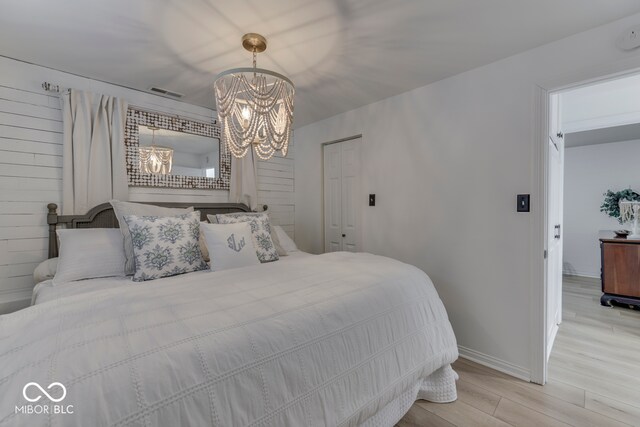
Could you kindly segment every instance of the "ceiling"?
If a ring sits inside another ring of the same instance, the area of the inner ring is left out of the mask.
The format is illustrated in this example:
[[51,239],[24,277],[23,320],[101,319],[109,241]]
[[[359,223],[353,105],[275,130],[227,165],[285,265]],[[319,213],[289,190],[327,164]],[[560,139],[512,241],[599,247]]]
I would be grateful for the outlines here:
[[184,94],[184,102],[215,108],[211,86],[216,74],[228,68],[251,65],[251,56],[241,48],[240,39],[245,32],[259,32],[268,38],[268,51],[258,56],[258,66],[275,70],[288,76],[296,83],[295,125],[301,126],[447,77],[640,11],[640,0],[300,0],[135,0],[25,0],[0,2],[0,55],[18,59],[104,81],[142,90],[155,86]]
[[640,124],[630,124],[628,125],[614,126],[590,130],[569,133],[565,134],[565,147],[569,148],[590,145],[640,140]]

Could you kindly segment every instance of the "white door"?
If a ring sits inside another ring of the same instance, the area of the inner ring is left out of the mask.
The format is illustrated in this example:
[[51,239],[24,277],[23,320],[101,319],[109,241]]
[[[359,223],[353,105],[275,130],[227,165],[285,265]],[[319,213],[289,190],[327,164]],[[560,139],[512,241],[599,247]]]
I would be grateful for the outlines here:
[[342,203],[341,190],[341,179],[342,169],[341,150],[339,144],[332,144],[324,146],[324,204],[325,236],[325,252],[342,251],[342,214],[341,207]]
[[563,243],[562,236],[563,226],[562,222],[563,212],[563,179],[564,139],[560,124],[560,95],[552,95],[550,109],[550,134],[548,140],[548,183],[547,192],[548,198],[547,209],[547,332],[547,359],[548,359],[558,330],[558,326],[562,320],[562,279],[563,257],[562,250]]
[[360,138],[340,143],[342,154],[342,231],[343,244],[342,250],[346,251],[355,252],[359,251],[359,230],[358,225],[361,204],[363,199],[360,194],[359,188],[360,178]]
[[360,138],[337,143],[324,145],[324,206],[325,252],[344,251],[356,252],[360,250],[360,215],[363,198],[360,192]]

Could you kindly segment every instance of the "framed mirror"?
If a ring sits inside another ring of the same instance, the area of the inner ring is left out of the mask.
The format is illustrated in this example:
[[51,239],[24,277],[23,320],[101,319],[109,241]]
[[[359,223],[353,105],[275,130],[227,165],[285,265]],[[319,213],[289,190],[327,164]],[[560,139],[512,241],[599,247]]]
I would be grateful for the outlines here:
[[220,128],[217,122],[206,123],[129,108],[125,133],[126,159],[129,186],[140,187],[154,187],[212,189],[229,190],[231,155],[224,145],[220,144]]

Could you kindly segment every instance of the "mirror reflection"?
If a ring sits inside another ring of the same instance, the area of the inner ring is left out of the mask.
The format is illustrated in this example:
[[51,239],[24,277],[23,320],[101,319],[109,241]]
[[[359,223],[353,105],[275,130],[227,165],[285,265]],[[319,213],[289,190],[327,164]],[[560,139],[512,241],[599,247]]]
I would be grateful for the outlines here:
[[219,164],[220,152],[218,139],[197,135],[139,125],[139,147],[165,147],[173,150],[169,174],[174,175],[219,178]]

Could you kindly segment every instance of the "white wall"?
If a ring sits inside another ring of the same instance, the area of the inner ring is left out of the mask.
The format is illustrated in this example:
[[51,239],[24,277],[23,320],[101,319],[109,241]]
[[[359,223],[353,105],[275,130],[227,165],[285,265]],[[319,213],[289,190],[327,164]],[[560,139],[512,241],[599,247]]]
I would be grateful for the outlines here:
[[562,93],[561,114],[563,124],[562,128],[564,133],[576,132],[639,123],[640,121],[640,74],[604,82],[596,85],[592,85],[584,88],[579,88]]
[[569,148],[565,150],[564,206],[564,273],[583,276],[600,277],[600,268],[601,264],[599,244],[597,235],[599,230],[613,230],[623,228],[615,219],[609,217],[600,211],[605,192],[610,189],[616,191],[630,187],[636,191],[640,191],[640,170],[637,165],[640,158],[640,140]]
[[[62,116],[57,95],[45,92],[41,87],[42,81],[126,98],[132,105],[208,122],[216,115],[213,110],[187,104],[161,97],[5,58],[0,56],[0,314],[24,305],[30,296],[33,283],[32,273],[37,264],[47,257],[46,203],[61,203],[62,129]],[[292,235],[294,230],[293,146],[286,158],[275,158],[258,164],[259,205],[268,204],[272,219]],[[228,191],[139,188],[130,188],[130,199],[134,201],[146,201],[227,202]]]
[[[524,376],[530,373],[531,314],[530,305],[532,262],[531,246],[532,214],[516,213],[516,193],[534,193],[533,168],[535,153],[533,128],[536,84],[558,79],[583,79],[599,67],[616,68],[617,61],[625,61],[623,66],[640,66],[640,52],[627,53],[616,50],[614,41],[622,30],[640,21],[640,14],[613,23],[310,125],[296,130],[296,239],[301,249],[316,252],[323,249],[322,222],[322,166],[321,143],[363,133],[362,182],[363,224],[363,247],[365,251],[390,256],[420,267],[432,278],[446,306],[462,351],[504,370]],[[377,193],[377,207],[365,206],[368,193]]]

